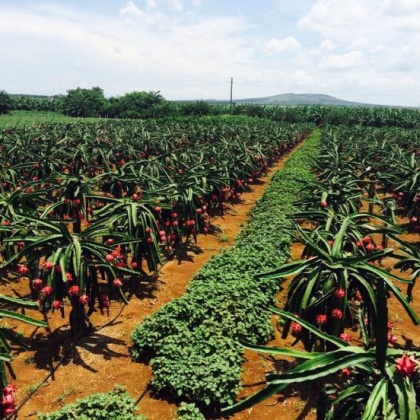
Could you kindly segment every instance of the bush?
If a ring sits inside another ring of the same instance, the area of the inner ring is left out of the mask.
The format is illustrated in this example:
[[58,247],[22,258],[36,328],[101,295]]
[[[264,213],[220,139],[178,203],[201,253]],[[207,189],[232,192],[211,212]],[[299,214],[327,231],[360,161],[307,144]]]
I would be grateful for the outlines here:
[[129,397],[124,388],[120,386],[116,386],[113,390],[107,393],[102,393],[94,394],[79,400],[75,403],[65,405],[62,409],[52,413],[38,413],[39,420],[66,420],[70,419],[87,420],[147,420],[144,416],[134,414],[135,408],[135,401]]
[[149,352],[160,356],[162,343],[167,336],[181,334],[200,327],[205,327],[210,334],[222,335],[237,340],[241,339],[253,343],[264,342],[272,338],[273,332],[267,307],[272,301],[272,294],[269,298],[259,290],[256,282],[237,279],[227,284],[219,283],[214,281],[198,284],[181,298],[173,301],[154,314],[137,327],[132,334],[132,340],[134,344],[131,349],[131,353],[134,359],[140,359]]
[[180,406],[178,410],[177,409],[176,418],[178,420],[205,420],[205,419],[204,415],[200,412],[199,408],[193,403],[187,403],[183,402]]
[[181,396],[189,401],[200,402],[207,405],[214,404],[227,404],[233,402],[237,392],[241,389],[240,381],[243,359],[241,348],[238,344],[229,338],[214,333],[208,330],[205,325],[194,330],[185,330],[179,334],[167,336],[161,344],[159,355],[151,360],[151,366],[155,375],[151,382],[154,389],[159,392],[165,391],[176,397]]

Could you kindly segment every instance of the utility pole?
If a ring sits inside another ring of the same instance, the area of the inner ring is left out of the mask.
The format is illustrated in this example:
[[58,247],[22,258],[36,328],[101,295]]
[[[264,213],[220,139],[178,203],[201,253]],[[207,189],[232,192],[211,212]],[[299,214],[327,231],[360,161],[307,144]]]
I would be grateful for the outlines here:
[[231,80],[230,85],[231,83],[230,90],[230,109],[232,108],[233,102],[233,77],[231,77]]

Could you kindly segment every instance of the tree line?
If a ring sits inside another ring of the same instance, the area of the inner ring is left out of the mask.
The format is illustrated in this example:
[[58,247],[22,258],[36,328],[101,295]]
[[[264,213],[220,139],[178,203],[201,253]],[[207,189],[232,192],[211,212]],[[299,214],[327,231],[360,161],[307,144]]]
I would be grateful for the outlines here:
[[387,127],[420,128],[420,116],[419,109],[382,107],[353,107],[314,105],[280,106],[274,105],[244,104],[234,104],[230,106],[228,102],[222,102],[213,103],[202,100],[194,101],[168,101],[158,92],[134,91],[121,96],[106,98],[101,87],[69,89],[65,95],[58,95],[50,97],[25,95],[12,95],[0,90],[0,115],[14,110],[55,112],[74,117],[91,117],[137,119],[141,119],[180,116],[204,116],[228,114],[265,118],[292,123],[300,123],[309,122],[320,126],[328,124],[333,125],[359,125],[377,127]]
[[119,97],[106,98],[103,89],[99,87],[93,87],[89,89],[77,87],[77,88],[68,90],[66,95],[58,95],[50,97],[45,97],[25,95],[12,95],[8,94],[4,91],[0,91],[0,114],[13,110],[55,112],[74,117],[136,118],[158,117],[168,113],[168,103],[159,92],[131,92]]

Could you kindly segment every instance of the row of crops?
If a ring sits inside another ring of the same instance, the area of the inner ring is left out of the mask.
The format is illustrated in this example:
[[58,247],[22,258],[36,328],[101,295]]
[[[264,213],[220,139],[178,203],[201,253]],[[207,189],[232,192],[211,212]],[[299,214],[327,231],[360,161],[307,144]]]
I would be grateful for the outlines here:
[[249,116],[269,119],[291,123],[309,123],[319,125],[331,124],[336,125],[360,125],[378,127],[388,127],[397,126],[403,128],[419,128],[419,109],[379,107],[343,107],[323,105],[297,105],[285,106],[235,103],[231,106],[227,103],[209,103],[205,101],[195,101],[175,102],[167,101],[157,92],[132,92],[120,97],[105,98],[102,88],[97,87],[90,89],[77,88],[69,90],[66,96],[50,98],[23,96],[9,96],[5,91],[0,91],[0,115],[12,111],[12,116],[5,118],[0,118],[0,125],[5,122],[20,124],[22,119],[34,117],[42,112],[46,118],[63,118],[65,114],[68,118],[81,117],[130,118],[139,119],[181,116],[219,116],[227,114]]
[[[420,264],[420,252],[416,246],[402,240],[401,232],[420,232],[420,155],[418,130],[391,127],[384,129],[355,126],[326,126],[321,129],[321,150],[317,153],[318,136],[312,136],[288,163],[286,169],[275,176],[233,249],[213,258],[194,278],[185,295],[162,308],[133,331],[132,357],[138,360],[150,359],[154,377],[150,385],[155,392],[194,404],[189,413],[202,411],[208,417],[218,417],[249,408],[293,384],[317,380],[321,391],[317,408],[318,418],[417,418],[420,383],[417,349],[397,341],[389,315],[390,302],[396,302],[413,325],[419,325],[419,316],[410,304],[416,296],[415,284]],[[91,329],[88,316],[96,308],[105,311],[111,299],[125,299],[124,288],[130,282],[153,280],[159,274],[159,267],[180,243],[199,240],[200,235],[211,232],[210,216],[223,214],[286,151],[307,136],[308,126],[283,126],[267,120],[229,117],[224,118],[151,120],[144,122],[108,122],[96,124],[68,124],[6,129],[1,132],[0,256],[6,277],[17,274],[28,280],[28,292],[36,303],[1,297],[5,305],[37,306],[45,317],[49,311],[64,313],[66,307],[79,314],[71,328],[75,339]],[[241,384],[244,347],[282,357],[295,357],[299,362],[289,372],[268,374],[266,386],[253,396],[234,403]],[[270,313],[277,319],[284,339],[293,340],[295,348],[266,348],[262,345],[274,337]],[[304,245],[301,259],[287,263],[291,236]],[[10,362],[9,335],[1,336],[3,362]],[[270,307],[281,285],[287,289],[282,307]],[[11,311],[4,314],[38,325],[47,325]],[[13,390],[5,387],[7,395],[12,402]],[[3,387],[8,382],[3,368]],[[14,404],[3,405],[4,412]]]
[[[420,266],[420,252],[417,246],[402,239],[401,234],[418,232],[420,194],[418,130],[350,128],[344,126],[335,128],[325,127],[322,131],[322,146],[317,159],[304,163],[300,152],[308,159],[311,141],[291,159],[289,178],[284,173],[274,178],[267,197],[255,211],[258,227],[253,226],[253,218],[232,250],[215,258],[196,275],[185,296],[171,303],[139,325],[133,333],[133,356],[139,359],[152,353],[151,366],[155,376],[152,383],[154,389],[195,403],[207,417],[225,416],[247,409],[290,386],[316,380],[321,391],[316,407],[318,419],[355,418],[375,419],[380,418],[417,419],[419,415],[418,401],[420,389],[419,361],[420,353],[412,343],[416,331],[408,325],[406,332],[413,331],[413,337],[398,338],[391,320],[390,303],[399,306],[408,324],[420,325],[419,315],[410,304],[416,296],[415,286]],[[266,386],[255,394],[234,404],[232,400],[239,389],[243,355],[239,343],[245,348],[299,361],[294,368],[281,374],[266,374]],[[276,348],[260,345],[274,337],[267,309],[281,284],[288,286],[284,306],[272,307],[271,312],[277,317],[283,340],[290,339],[296,347]],[[295,240],[303,244],[301,259],[285,263],[291,223]],[[316,180],[298,171],[297,166],[301,169],[312,166]],[[272,239],[277,248],[273,255],[269,244]],[[284,184],[290,185],[293,191],[285,194]],[[303,199],[295,203],[298,188]]]
[[268,309],[279,287],[277,279],[260,281],[255,275],[283,264],[289,256],[291,220],[286,217],[297,211],[294,203],[304,180],[314,178],[310,171],[312,158],[316,153],[318,136],[314,135],[288,160],[284,169],[276,174],[260,200],[252,211],[248,225],[242,229],[232,248],[212,258],[192,279],[184,296],[169,303],[143,322],[133,331],[131,354],[138,361],[150,358],[154,376],[151,386],[162,395],[169,395],[197,405],[207,417],[220,416],[220,408],[232,403],[241,387],[241,377],[244,360],[243,350],[238,342],[261,343],[273,338],[274,333]]
[[[242,193],[250,188],[275,160],[304,138],[307,128],[241,117],[226,118],[149,120],[145,122],[110,121],[93,124],[43,124],[34,126],[6,128],[0,132],[0,258],[3,277],[20,276],[28,283],[28,294],[33,301],[0,297],[7,308],[2,315],[45,327],[49,311],[63,313],[70,308],[70,322],[73,339],[77,339],[93,329],[88,317],[97,307],[102,312],[108,308],[111,299],[125,299],[124,287],[129,283],[141,281],[155,281],[161,265],[180,243],[199,240],[199,235],[211,231],[210,217],[225,213],[231,202],[240,202]],[[0,340],[3,363],[11,362],[9,340],[13,339],[12,331],[3,331]],[[16,306],[38,307],[46,321],[35,320],[15,311]],[[3,365],[1,380],[4,388],[8,381]],[[14,404],[5,405],[3,410],[11,412]]]
[[414,233],[419,231],[420,173],[419,132],[396,129],[339,128],[323,130],[321,150],[315,164],[316,181],[307,182],[305,189],[311,192],[310,198],[299,202],[302,211],[293,214],[295,239],[303,245],[302,257],[256,276],[262,280],[284,282],[288,279],[286,302],[282,308],[271,308],[281,324],[282,339],[289,337],[302,345],[296,349],[254,346],[250,343],[243,346],[254,350],[299,360],[295,367],[284,373],[271,373],[266,376],[266,387],[252,396],[222,410],[225,415],[248,408],[283,390],[290,385],[317,380],[321,390],[316,415],[320,419],[354,418],[373,419],[384,418],[417,419],[420,413],[418,403],[420,395],[419,352],[412,342],[417,331],[408,325],[407,330],[413,334],[403,344],[394,333],[389,310],[390,302],[396,302],[403,312],[407,323],[418,327],[420,320],[410,303],[417,296],[415,288],[420,266],[420,250],[415,244],[402,240],[400,234],[406,231]]

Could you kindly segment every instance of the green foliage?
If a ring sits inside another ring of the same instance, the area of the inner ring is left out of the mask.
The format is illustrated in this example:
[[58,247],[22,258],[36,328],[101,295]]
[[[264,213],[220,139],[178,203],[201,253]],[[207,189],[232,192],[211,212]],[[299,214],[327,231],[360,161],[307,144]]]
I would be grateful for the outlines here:
[[113,390],[107,393],[102,393],[94,394],[79,400],[73,404],[68,404],[58,411],[51,413],[38,413],[39,420],[67,420],[71,419],[86,420],[146,420],[144,416],[134,414],[136,409],[135,402],[126,392],[122,386],[116,386]]
[[[293,219],[311,223],[311,228],[303,228],[296,223],[294,237],[304,245],[301,258],[260,275],[266,279],[293,277],[289,285],[285,309],[329,333],[338,336],[343,332],[345,327],[359,322],[358,316],[365,321],[361,325],[366,344],[375,337],[386,306],[380,307],[378,295],[385,286],[384,294],[395,295],[416,326],[420,321],[394,282],[411,283],[381,268],[380,263],[382,259],[393,254],[393,250],[386,248],[387,236],[392,233],[400,233],[401,229],[392,223],[392,215],[382,216],[358,211],[362,197],[361,185],[365,182],[376,184],[374,166],[364,167],[353,155],[342,136],[329,133],[324,140],[323,146],[316,161],[316,165],[319,181],[306,183],[304,190],[312,193],[309,199],[299,202],[307,210],[294,214]],[[316,336],[305,330],[299,335],[292,328],[292,333],[303,342],[307,350],[318,344]],[[288,335],[292,323],[288,321],[284,324],[283,339]],[[378,237],[382,239],[382,244],[377,244]]]
[[[6,318],[14,320],[39,327],[47,327],[48,325],[43,321],[38,320],[18,312],[19,310],[23,312],[26,309],[38,309],[38,303],[25,299],[15,298],[3,295],[0,295],[0,318]],[[12,359],[11,348],[10,342],[11,343],[25,346],[20,335],[10,328],[5,324],[0,327],[0,388],[3,388],[9,383],[6,375],[6,365],[12,371],[10,363]]]
[[[156,273],[163,260],[183,240],[196,239],[197,233],[208,231],[210,214],[220,214],[230,201],[239,200],[239,195],[264,173],[271,160],[283,154],[289,146],[298,140],[298,127],[282,127],[269,121],[231,117],[224,119],[219,118],[134,121],[108,121],[95,124],[49,124],[23,128],[15,127],[1,131],[0,192],[0,256],[4,269],[21,262],[28,275],[33,299],[40,299],[41,311],[59,310],[63,316],[67,297],[81,320],[82,332],[91,330],[82,305],[89,304],[88,316],[94,311],[97,302],[102,313],[116,293],[124,299],[121,288],[112,286],[135,278],[151,279],[150,273]],[[278,229],[274,226],[276,233],[269,238],[262,237],[260,243],[247,239],[247,249],[234,255],[237,279],[243,268],[248,270],[270,268],[270,263],[277,260],[277,246],[286,249],[286,235],[280,230],[284,220],[279,214]],[[252,330],[260,337],[270,336],[265,321]],[[238,285],[232,288],[232,299],[246,300]],[[202,305],[202,310],[195,319],[202,319],[213,310],[209,305]],[[245,319],[245,325],[250,325],[254,312],[251,307]],[[258,305],[253,308],[261,308],[260,302],[269,302],[257,294]],[[223,308],[218,296],[214,303],[216,308]],[[270,287],[260,284],[263,294]],[[240,314],[240,310],[235,305],[231,312]],[[247,255],[255,253],[255,264]],[[262,220],[255,228],[263,230]],[[275,290],[271,285],[270,297]],[[250,283],[246,290],[253,290]]]
[[[416,326],[420,323],[419,318],[409,304],[418,271],[418,251],[394,235],[401,232],[393,223],[394,208],[385,206],[383,217],[370,213],[360,213],[348,203],[353,196],[355,207],[360,196],[357,186],[366,181],[370,205],[379,203],[371,187],[383,180],[393,183],[404,189],[391,197],[401,205],[412,204],[418,192],[415,186],[418,176],[417,149],[415,145],[408,160],[403,158],[399,167],[411,167],[403,176],[398,176],[391,170],[387,177],[380,176],[380,171],[389,168],[387,159],[381,163],[380,150],[386,150],[384,141],[379,149],[370,151],[371,143],[366,141],[365,134],[352,143],[338,130],[329,134],[325,152],[320,152],[318,171],[322,193],[322,210],[307,206],[308,211],[295,214],[294,218],[311,222],[312,229],[296,226],[296,239],[305,245],[301,259],[290,262],[261,277],[268,279],[294,276],[289,287],[285,311],[272,307],[273,312],[279,315],[284,338],[292,326],[293,335],[304,342],[306,350],[316,349],[329,351],[307,353],[290,349],[272,348],[243,343],[246,348],[279,356],[290,356],[305,360],[287,372],[267,374],[265,387],[253,395],[223,410],[221,414],[230,415],[253,406],[297,383],[313,381],[328,381],[319,399],[317,413],[318,419],[358,418],[371,420],[381,418],[414,420],[420,418],[418,403],[420,374],[418,370],[420,353],[403,350],[389,349],[388,299],[393,294]],[[341,334],[346,326],[347,305],[357,301],[358,323],[365,348],[350,345],[348,334]],[[394,275],[391,269],[384,270],[374,263],[388,256],[399,259],[394,268],[413,271],[409,281]],[[398,252],[386,247],[388,236],[398,243]],[[395,281],[408,284],[406,300]],[[382,245],[374,244],[379,232],[382,236]],[[352,172],[359,172],[359,182]],[[356,187],[351,193],[351,179]],[[348,197],[344,198],[347,189]]]
[[198,116],[213,115],[213,107],[207,102],[202,100],[200,101],[190,102],[186,102],[179,105],[181,115],[188,116]]
[[[290,356],[300,359],[306,359],[287,372],[281,373],[271,373],[266,375],[267,384],[264,388],[249,397],[221,410],[223,415],[230,415],[253,406],[297,383],[313,381],[328,377],[329,383],[320,397],[317,412],[318,419],[359,418],[370,420],[381,418],[406,419],[417,419],[420,412],[416,404],[416,393],[415,384],[418,385],[419,373],[415,371],[408,374],[399,371],[398,366],[406,352],[402,350],[390,350],[379,338],[377,344],[384,352],[383,368],[379,368],[381,361],[376,348],[366,350],[351,345],[347,342],[320,331],[316,327],[289,313],[273,308],[274,312],[289,320],[299,324],[304,328],[315,334],[318,338],[329,342],[332,347],[331,351],[324,353],[308,353],[287,349],[248,345],[242,344],[252,350],[282,356]],[[340,375],[344,372],[347,377],[346,381],[340,381]],[[386,341],[386,328],[381,334]],[[384,316],[383,324],[387,323],[387,316]],[[418,357],[420,352],[414,353]],[[413,367],[417,363],[413,361]]]
[[65,122],[70,123],[70,122],[91,123],[100,121],[99,119],[93,118],[78,118],[65,115],[58,111],[53,112],[31,111],[12,110],[7,114],[0,117],[0,127],[14,127],[12,128],[37,125],[42,124],[57,124]]
[[132,92],[116,98],[111,98],[110,103],[110,110],[111,116],[121,118],[146,118],[162,116],[164,115],[164,109],[162,106],[165,101],[161,94],[158,92],[146,92]]
[[48,96],[30,95],[11,95],[11,105],[10,109],[16,111],[31,111],[35,114],[39,112],[51,113],[62,112],[62,96]]
[[[148,273],[142,271],[144,259],[151,262],[149,270],[157,271],[160,253],[169,252],[172,246],[208,228],[210,215],[223,213],[230,201],[239,201],[241,193],[265,173],[270,164],[301,139],[303,127],[284,127],[268,120],[230,117],[199,119],[195,118],[139,121],[109,121],[96,124],[59,124],[2,130],[1,193],[5,195],[5,212],[0,222],[1,244],[8,247],[9,255],[1,254],[6,268],[22,262],[19,273],[29,278],[33,299],[40,299],[41,309],[45,313],[51,309],[63,312],[69,297],[74,313],[72,331],[77,335],[91,328],[87,315],[94,311],[97,301],[102,312],[116,292],[124,298],[121,287],[129,277],[134,282],[137,276],[148,279]],[[237,246],[214,262],[216,267],[198,275],[185,296],[166,307],[133,333],[133,356],[139,358],[149,351],[160,361],[153,366],[163,374],[156,375],[155,387],[177,394],[183,376],[194,390],[184,385],[181,393],[197,395],[200,401],[217,401],[216,390],[231,399],[240,384],[241,352],[232,340],[246,338],[254,342],[266,341],[274,335],[267,310],[279,288],[275,281],[262,281],[253,275],[287,259],[290,221],[282,213],[295,211],[291,204],[300,186],[294,178],[309,176],[295,170],[304,163],[301,152],[300,159],[285,176],[276,176],[269,198],[262,200],[258,211],[253,212],[249,226],[240,236]],[[207,369],[218,373],[204,381],[199,369],[188,372],[179,368],[173,369],[187,353],[197,366],[205,365],[200,355],[211,344],[214,365]],[[191,341],[181,356],[167,350],[174,337]],[[196,332],[200,327],[212,334],[211,340]],[[84,305],[89,302],[89,312],[85,314]],[[154,255],[146,253],[153,247]]]
[[[173,102],[162,100],[159,92],[143,92],[131,92],[119,97],[112,97],[102,102],[100,115],[109,118],[155,118],[167,116],[181,116],[241,115],[284,122],[289,124],[304,123],[315,124],[320,127],[329,125],[340,126],[346,125],[353,128],[362,127],[390,127],[419,128],[418,110],[398,108],[349,107],[322,105],[300,105],[284,106],[256,104],[235,104],[232,108],[228,102],[215,103],[204,101]],[[69,98],[60,96],[46,97],[30,95],[12,95],[10,109],[15,110],[55,112],[63,112],[67,115],[84,117],[82,110],[93,111],[95,99],[91,102],[93,90],[101,88],[84,89],[78,88],[67,91],[72,93],[71,107],[69,107]],[[69,112],[71,110],[76,112],[74,114]]]
[[[173,301],[148,318],[133,331],[132,338],[134,345],[131,350],[133,358],[140,358],[145,351],[152,350],[160,355],[162,344],[166,337],[172,334],[177,334],[204,326],[212,334],[217,334],[235,339],[247,339],[254,343],[269,340],[272,336],[272,328],[266,308],[272,299],[258,289],[258,283],[236,277],[236,278],[226,283],[218,283],[216,280],[198,284],[182,297]],[[266,288],[273,293],[274,288]]]
[[[40,309],[45,313],[54,308],[54,302],[62,302],[66,297],[70,299],[74,312],[79,311],[84,314],[84,305],[89,301],[91,312],[97,299],[102,310],[103,303],[100,299],[97,268],[95,265],[101,266],[102,276],[108,280],[109,289],[112,289],[112,282],[117,276],[116,272],[123,270],[125,268],[114,267],[106,260],[106,256],[112,252],[110,247],[97,240],[110,233],[99,225],[92,225],[79,233],[71,232],[66,224],[61,221],[36,217],[21,213],[15,227],[19,226],[23,236],[16,236],[5,240],[15,242],[25,241],[27,246],[23,247],[14,256],[4,263],[3,267],[9,266],[16,260],[22,259],[27,262],[27,270],[39,275],[39,286],[32,285],[32,292],[39,300]],[[85,316],[81,316],[77,325],[71,323],[73,337],[77,337],[81,333],[75,333],[79,327],[81,332],[90,327]],[[114,237],[125,239],[129,242],[131,238],[126,235],[114,233]],[[126,298],[119,288],[121,298]],[[89,297],[84,302],[82,295]],[[48,262],[49,268],[44,267]]]
[[179,420],[205,420],[205,419],[204,415],[200,412],[199,408],[193,403],[190,403],[182,402],[179,408],[176,413],[176,419]]
[[[350,303],[354,303],[357,295],[361,297],[360,311],[366,322],[366,332],[368,339],[372,339],[376,332],[378,322],[384,315],[378,303],[377,292],[381,285],[385,285],[389,293],[395,295],[415,324],[420,323],[418,318],[391,279],[404,283],[408,282],[372,264],[393,253],[392,249],[375,249],[370,236],[363,236],[364,229],[369,228],[372,234],[379,226],[381,231],[387,228],[380,225],[385,221],[378,216],[357,213],[349,216],[339,218],[339,224],[332,225],[331,232],[318,228],[310,233],[296,225],[298,239],[306,245],[301,259],[291,262],[273,271],[260,275],[269,278],[281,278],[293,275],[294,277],[289,286],[285,309],[314,324],[321,323],[320,328],[324,328],[331,334],[338,335],[342,333],[347,320],[347,325],[351,324]],[[315,343],[310,334],[303,333],[301,337],[308,351]],[[360,251],[356,244],[363,243],[362,238],[367,239],[372,247],[372,251]],[[283,336],[288,334],[290,323],[286,323]],[[320,323],[317,318],[321,315],[325,317],[325,322]],[[370,223],[361,223],[369,216]],[[340,316],[333,316],[338,309]]]
[[207,405],[214,404],[226,404],[232,402],[241,385],[237,378],[241,375],[243,359],[238,344],[232,340],[214,332],[204,325],[192,330],[185,330],[179,334],[167,336],[162,342],[158,356],[152,359],[151,364],[154,374],[151,384],[157,392],[165,391],[171,393],[176,397],[182,397],[190,401],[201,402]]
[[5,114],[9,112],[11,105],[11,97],[3,90],[1,91],[0,92],[0,115],[3,114]]
[[288,162],[285,169],[277,174],[250,216],[249,224],[242,231],[232,249],[212,258],[195,276],[184,296],[169,303],[136,327],[132,334],[133,345],[131,351],[135,360],[148,356],[154,357],[151,363],[154,374],[153,385],[157,391],[165,391],[188,400],[217,406],[229,403],[240,388],[240,377],[242,362],[242,353],[233,340],[245,340],[255,343],[268,341],[272,336],[273,332],[267,308],[273,301],[273,297],[278,290],[278,282],[270,280],[264,281],[254,277],[255,274],[288,258],[290,237],[287,231],[291,222],[284,216],[296,210],[293,205],[301,186],[298,178],[310,178],[308,153],[316,153],[317,136],[314,136],[300,151],[296,152]]
[[[278,290],[278,281],[261,281],[257,278],[252,277],[254,274],[273,266],[276,262],[284,259],[284,252],[287,252],[287,248],[278,247],[282,252],[274,254],[270,248],[275,248],[269,238],[263,238],[259,244],[262,248],[256,247],[252,247],[253,243],[245,241],[249,234],[243,234],[243,246],[236,245],[230,250],[217,255],[212,258],[210,263],[201,268],[199,272],[194,276],[194,281],[189,284],[188,291],[192,293],[203,290],[206,294],[209,284],[219,289],[225,286],[239,289],[243,287],[246,289],[252,288],[260,290],[265,298],[264,306]],[[279,231],[284,243],[291,237],[283,231]],[[242,273],[239,279],[238,273]]]
[[416,284],[417,280],[420,275],[420,250],[416,245],[410,244],[406,242],[401,240],[395,236],[390,237],[399,244],[399,252],[402,253],[401,259],[396,263],[394,267],[402,272],[407,272],[405,271],[411,270],[410,281],[411,279],[411,284],[408,285],[407,290],[407,299],[410,303],[413,299],[413,290]]
[[105,108],[106,102],[103,90],[97,86],[90,89],[79,88],[67,90],[67,95],[63,100],[63,109],[65,114],[75,117],[98,117],[102,115]]

